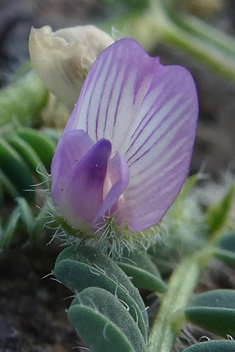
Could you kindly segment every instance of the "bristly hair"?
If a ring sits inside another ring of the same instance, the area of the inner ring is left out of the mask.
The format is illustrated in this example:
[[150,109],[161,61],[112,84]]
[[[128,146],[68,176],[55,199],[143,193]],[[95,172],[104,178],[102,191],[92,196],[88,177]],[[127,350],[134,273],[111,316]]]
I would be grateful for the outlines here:
[[60,217],[58,217],[58,209],[54,207],[53,214],[54,212],[54,219],[44,225],[55,229],[55,233],[49,243],[55,238],[59,238],[61,241],[61,246],[84,244],[97,247],[105,254],[113,258],[118,258],[122,257],[124,251],[129,253],[135,251],[146,250],[155,243],[161,232],[161,224],[157,225],[145,231],[137,232],[130,232],[127,227],[121,227],[117,225],[114,215],[108,215],[103,218],[104,223],[99,226],[94,233],[85,233],[72,227]]

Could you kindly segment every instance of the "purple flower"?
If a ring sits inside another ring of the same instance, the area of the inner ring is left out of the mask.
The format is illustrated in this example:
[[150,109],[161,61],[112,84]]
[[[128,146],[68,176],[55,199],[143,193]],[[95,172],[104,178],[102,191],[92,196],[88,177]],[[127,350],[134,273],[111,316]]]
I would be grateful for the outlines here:
[[159,222],[172,204],[181,189],[188,172],[195,136],[198,111],[197,95],[192,77],[187,70],[179,66],[162,66],[157,58],[150,58],[133,39],[123,39],[113,44],[101,53],[91,68],[86,79],[78,101],[68,121],[55,153],[52,164],[52,195],[54,204],[59,208],[61,216],[74,227],[83,231],[94,231],[103,225],[107,216],[112,215],[119,226],[127,227],[130,231],[135,232],[144,230]]

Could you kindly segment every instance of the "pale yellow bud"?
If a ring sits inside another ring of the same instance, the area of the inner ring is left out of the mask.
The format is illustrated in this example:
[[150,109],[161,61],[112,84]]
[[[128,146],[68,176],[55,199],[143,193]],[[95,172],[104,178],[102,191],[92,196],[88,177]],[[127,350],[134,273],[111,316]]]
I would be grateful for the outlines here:
[[84,81],[85,75],[99,54],[107,47],[115,41],[107,34],[94,26],[88,25],[61,29],[53,33],[51,27],[47,26],[38,29],[32,28],[29,39],[29,48],[30,56],[33,66],[39,77],[50,91],[56,96],[67,103],[72,106],[76,103]]

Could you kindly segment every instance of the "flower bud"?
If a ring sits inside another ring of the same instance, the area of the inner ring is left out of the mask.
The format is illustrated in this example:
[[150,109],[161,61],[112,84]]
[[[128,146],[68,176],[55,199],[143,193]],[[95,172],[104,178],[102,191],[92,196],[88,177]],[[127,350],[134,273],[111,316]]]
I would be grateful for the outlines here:
[[62,29],[55,32],[49,26],[45,26],[39,29],[32,28],[29,39],[29,48],[30,56],[33,66],[39,77],[50,91],[56,96],[67,103],[71,106],[75,104],[77,100],[87,73],[99,54],[114,41],[109,35],[92,25],[80,26]]

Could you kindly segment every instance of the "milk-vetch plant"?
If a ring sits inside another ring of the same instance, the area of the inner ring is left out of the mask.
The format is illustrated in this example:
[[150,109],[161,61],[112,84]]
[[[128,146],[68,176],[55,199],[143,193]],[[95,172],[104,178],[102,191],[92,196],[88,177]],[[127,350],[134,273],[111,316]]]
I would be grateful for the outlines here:
[[[109,37],[98,35],[102,49],[94,52],[94,40],[91,46],[84,49],[84,43],[78,43],[76,36],[70,39],[71,30],[62,30],[54,33],[48,27],[31,33],[31,56],[37,61],[35,66],[48,88],[64,98],[72,105],[82,89],[79,99],[61,136],[51,164],[51,193],[54,206],[53,213],[45,205],[35,220],[28,203],[19,197],[17,207],[5,224],[0,229],[1,249],[8,247],[19,220],[31,238],[38,236],[38,230],[45,213],[49,211],[58,223],[58,232],[69,245],[57,258],[53,274],[74,293],[74,299],[68,310],[68,318],[91,351],[171,352],[183,322],[189,321],[226,339],[229,334],[230,340],[210,341],[189,347],[185,352],[229,352],[234,350],[234,327],[235,323],[234,292],[229,290],[217,290],[200,295],[192,300],[193,294],[203,271],[212,256],[234,266],[235,262],[234,230],[229,219],[234,200],[234,185],[217,205],[209,206],[204,214],[196,198],[190,194],[192,184],[188,181],[178,201],[174,202],[187,176],[195,136],[198,108],[196,92],[192,77],[184,68],[177,66],[162,66],[158,58],[150,58],[133,39],[123,39],[104,49],[114,41]],[[134,10],[130,28],[145,47],[150,48],[156,38],[163,42],[181,47],[227,76],[234,75],[233,51],[230,40],[221,40],[224,36],[215,35],[207,25],[200,27],[200,22],[172,10],[174,1],[152,1],[146,2],[123,0],[129,10],[138,2],[138,8],[147,10],[142,17]],[[31,183],[30,169],[40,160],[50,165],[51,154],[41,152],[51,143],[38,146],[35,140],[47,141],[43,136],[28,130],[19,128],[16,133],[9,134],[1,140],[0,150],[4,163],[6,177],[0,180],[12,195],[25,195],[15,173],[11,173],[12,165],[24,165],[23,177],[27,175],[27,185]],[[159,309],[149,334],[149,326],[146,308],[136,286],[155,293],[159,296]],[[158,263],[157,249],[161,250],[164,243],[166,250],[161,256],[171,265],[175,266],[173,251],[184,256],[166,284],[163,280],[157,267]],[[218,60],[220,56],[212,54],[224,51],[225,58],[230,54],[232,60]],[[37,80],[37,90],[47,97],[47,92]],[[50,66],[44,73],[41,59]],[[6,156],[11,156],[13,163],[8,164]],[[20,114],[24,117],[25,109],[19,109]],[[50,180],[46,179],[44,185],[49,186]],[[41,97],[38,93],[38,99],[41,107]],[[72,49],[79,48],[75,55]],[[163,217],[171,206],[167,216]],[[40,40],[35,44],[35,37]],[[54,150],[54,143],[49,149]]]

